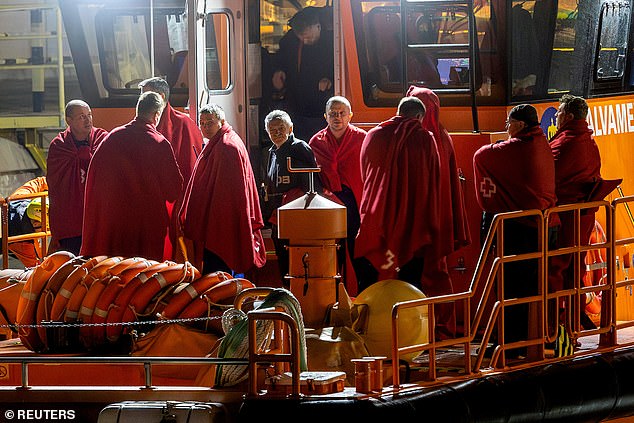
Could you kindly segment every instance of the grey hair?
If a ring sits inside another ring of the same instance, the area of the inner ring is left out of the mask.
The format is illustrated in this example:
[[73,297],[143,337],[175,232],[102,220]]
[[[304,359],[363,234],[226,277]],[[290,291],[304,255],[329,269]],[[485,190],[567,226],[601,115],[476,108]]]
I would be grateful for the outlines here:
[[77,99],[71,100],[66,104],[65,109],[65,116],[70,118],[75,108],[80,107],[85,107],[89,109],[90,109],[90,107],[87,103],[82,100]]
[[139,99],[137,103],[136,110],[137,116],[147,120],[151,120],[157,112],[162,112],[165,105],[161,96],[157,93],[152,91],[148,91],[140,95]]
[[280,120],[284,122],[289,128],[293,126],[292,121],[288,113],[282,110],[272,110],[265,118],[265,128],[268,129],[270,123],[275,120]]
[[213,103],[203,106],[200,110],[200,114],[210,114],[214,117],[220,121],[225,121],[225,114],[224,110],[220,105]]
[[170,87],[167,81],[160,77],[153,77],[144,80],[138,84],[138,87],[142,89],[145,88],[151,91],[157,92],[165,96],[166,102],[169,98],[170,92]]
[[348,99],[342,96],[332,96],[326,103],[325,109],[327,113],[331,108],[333,104],[342,104],[347,107],[350,111],[352,110],[351,105]]

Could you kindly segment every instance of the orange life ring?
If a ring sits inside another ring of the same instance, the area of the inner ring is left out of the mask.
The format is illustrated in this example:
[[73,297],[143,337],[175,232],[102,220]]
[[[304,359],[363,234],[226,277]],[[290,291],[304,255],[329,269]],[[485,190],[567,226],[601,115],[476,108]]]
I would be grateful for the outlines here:
[[[64,251],[59,251],[46,257],[42,263],[36,268],[27,281],[22,291],[18,304],[16,315],[16,323],[20,325],[31,325],[36,323],[36,317],[37,303],[41,294],[49,279],[63,264],[75,257],[72,253]],[[18,330],[18,334],[24,346],[33,351],[40,351],[44,346],[43,342],[40,338],[38,332],[35,328],[21,326]]]
[[[72,322],[76,321],[79,313],[79,309],[84,298],[91,286],[102,279],[110,277],[110,269],[125,260],[121,257],[111,257],[97,264],[87,275],[82,278],[72,291],[65,308],[64,317],[64,322]],[[125,265],[131,264],[131,261]]]
[[[115,300],[119,294],[128,283],[144,273],[148,276],[153,274],[158,270],[163,268],[168,265],[151,260],[147,260],[141,264],[135,264],[122,271],[119,275],[110,279],[104,290],[98,298],[93,310],[91,318],[91,323],[98,324],[103,324],[107,322],[107,318],[110,310],[114,305]],[[106,342],[106,327],[96,325],[89,328],[91,334],[87,336],[85,331],[83,339],[90,339],[93,345],[100,345]]]
[[71,295],[74,288],[81,280],[86,275],[97,265],[108,258],[107,256],[95,256],[72,272],[63,282],[61,286],[58,290],[49,311],[50,321],[61,321],[66,304]]
[[167,305],[161,313],[161,319],[172,319],[180,314],[190,302],[205,292],[221,282],[231,279],[233,277],[225,272],[219,271],[205,275],[191,283],[187,285],[177,293],[171,297]]
[[195,318],[204,316],[207,312],[210,304],[214,304],[232,297],[234,297],[244,290],[255,287],[255,285],[246,279],[240,278],[229,279],[214,286],[205,292],[199,297],[190,302],[178,316],[178,318],[186,319],[187,318]]
[[184,282],[190,283],[200,278],[200,273],[191,263],[186,262],[183,264],[179,264],[168,268],[156,273],[136,290],[133,297],[131,298],[124,311],[121,322],[132,322],[137,320],[137,316],[143,313],[146,308],[157,294],[166,288]]
[[[123,286],[116,296],[115,300],[108,306],[106,321],[108,323],[118,323],[122,322],[122,318],[125,311],[132,298],[135,294],[137,289],[155,274],[177,264],[171,261],[166,261],[158,264],[152,272],[147,271],[143,271]],[[115,342],[120,338],[123,328],[119,325],[106,326],[106,337],[110,342]],[[97,309],[93,314],[97,315]]]
[[[607,271],[607,267],[606,252],[605,248],[600,248],[587,251],[584,262],[586,266],[586,271],[583,276],[583,286],[586,287],[600,285],[606,283]],[[586,293],[585,310],[588,315],[598,317],[601,311],[601,292],[596,293]],[[594,227],[591,233],[590,240],[590,244],[594,244],[605,243],[607,239],[604,231],[599,222],[595,221]]]
[[[23,270],[17,269],[0,270],[0,307],[3,311],[0,314],[0,324],[13,325],[16,321],[17,311],[17,307],[23,288],[34,269]],[[10,336],[17,332],[15,328],[11,328],[11,332]],[[4,329],[0,329],[0,333],[4,331]],[[10,332],[6,331],[7,335]]]
[[[36,322],[50,321],[50,312],[56,295],[65,280],[78,268],[87,263],[88,259],[78,256],[66,262],[51,276],[41,294],[37,304],[36,317]],[[46,346],[47,343],[46,334],[46,329],[43,327],[38,327],[37,330],[40,338]]]
[[[127,270],[134,269],[138,273],[142,270],[150,266],[151,262],[141,258],[137,257],[121,261],[110,268],[107,275],[92,285],[82,300],[79,310],[78,319],[84,323],[92,323],[93,312],[99,299],[107,287],[115,277],[118,278],[120,274]],[[80,338],[85,346],[89,349],[92,345],[91,335],[92,331],[90,326],[80,326]]]

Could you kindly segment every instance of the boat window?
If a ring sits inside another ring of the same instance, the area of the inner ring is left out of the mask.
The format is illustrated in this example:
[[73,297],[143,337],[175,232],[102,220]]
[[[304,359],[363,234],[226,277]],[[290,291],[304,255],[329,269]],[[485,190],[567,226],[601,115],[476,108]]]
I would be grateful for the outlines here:
[[230,52],[230,19],[228,15],[224,13],[211,13],[206,16],[205,27],[205,48],[206,78],[208,90],[217,91],[221,91],[229,89],[231,83]]
[[138,82],[152,76],[160,76],[166,79],[170,85],[172,94],[187,94],[187,70],[185,65],[187,56],[187,25],[182,10],[172,9],[155,9],[154,14],[153,36],[154,54],[154,73],[152,70],[150,52],[152,44],[150,36],[151,27],[148,9],[126,11],[122,10],[102,9],[96,16],[97,39],[101,69],[101,77],[104,87],[110,96],[138,92]]
[[512,101],[558,97],[566,92],[582,92],[581,74],[573,75],[573,71],[579,73],[578,57],[575,53],[575,46],[579,12],[577,0],[563,0],[523,1],[513,1],[511,11],[511,93]]
[[624,74],[626,63],[626,57],[629,32],[630,12],[631,10],[629,4],[622,2],[607,2],[603,4],[599,20],[599,36],[597,50],[595,77],[595,81],[603,81],[613,79],[620,79]]
[[[469,11],[459,2],[445,2],[448,4],[409,4],[406,9],[405,40],[402,33],[401,2],[354,1],[352,5],[359,63],[366,105],[379,106],[395,105],[409,85],[414,84],[428,87],[437,91],[439,95],[457,90],[467,90],[469,86],[470,69],[469,46]],[[479,61],[475,86],[479,96],[487,97],[492,95],[491,84],[497,82],[490,73],[480,75],[481,69],[493,69],[489,62],[492,58],[491,52],[495,50],[495,34],[492,23],[492,10],[489,1],[480,1],[474,7],[479,48],[486,50],[486,63],[482,67]],[[405,85],[402,61],[406,59]]]

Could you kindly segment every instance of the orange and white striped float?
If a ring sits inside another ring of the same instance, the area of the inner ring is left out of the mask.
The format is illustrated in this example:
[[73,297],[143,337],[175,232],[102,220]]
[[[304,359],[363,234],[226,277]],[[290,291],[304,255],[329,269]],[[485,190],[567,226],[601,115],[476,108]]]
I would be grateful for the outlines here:
[[[16,322],[17,308],[22,291],[29,277],[33,273],[34,269],[23,270],[15,269],[0,270],[0,324],[11,325]],[[12,337],[14,333],[17,333],[14,328],[8,328],[6,329],[0,328],[0,333],[4,333],[8,337]]]
[[85,277],[95,268],[102,265],[104,262],[106,268],[121,260],[118,258],[112,261],[112,258],[105,256],[97,256],[96,258],[97,263],[90,266],[83,265],[69,276],[64,282],[56,295],[51,308],[51,320],[56,321],[63,321],[66,306],[76,286],[78,286]]
[[[126,259],[110,268],[106,277],[102,278],[98,281],[92,284],[82,301],[79,310],[78,320],[84,323],[92,323],[93,312],[99,299],[109,284],[117,277],[117,284],[120,280],[119,277],[121,273],[130,269],[134,269],[137,273],[148,267],[153,263],[147,260],[135,257],[132,263],[129,262],[130,259]],[[90,326],[80,326],[80,338],[84,344],[88,348],[92,346],[92,331]]]
[[[137,320],[138,315],[144,314],[145,310],[148,306],[154,297],[166,288],[184,282],[192,282],[200,277],[199,271],[192,265],[188,262],[169,267],[152,275],[148,280],[144,282],[134,291],[134,295],[128,299],[123,298],[120,304],[123,310],[120,322],[133,322]],[[109,334],[108,339],[115,342],[118,338],[118,334],[114,336]],[[115,329],[122,329],[121,325],[112,328]],[[126,300],[127,304],[123,305]]]
[[[128,283],[124,285],[112,303],[108,307],[106,322],[111,324],[121,323],[123,315],[128,304],[129,304],[137,289],[157,273],[170,267],[176,266],[176,262],[167,261],[158,264],[153,272],[144,271],[134,278]],[[106,336],[109,341],[113,342],[117,341],[122,331],[122,326],[118,325],[106,326]],[[94,314],[98,314],[96,309]]]
[[[47,256],[44,260],[32,273],[26,283],[22,291],[18,304],[16,315],[16,323],[20,325],[31,325],[36,323],[36,317],[37,303],[41,294],[49,279],[63,264],[75,257],[72,253],[64,251],[60,251]],[[21,326],[18,330],[19,336],[24,346],[34,351],[41,351],[44,346],[43,342],[40,338],[38,332],[35,328]]]
[[65,309],[64,316],[64,321],[69,322],[73,322],[77,320],[82,301],[92,285],[102,279],[110,277],[110,269],[127,260],[131,260],[124,265],[127,266],[134,262],[134,259],[124,259],[121,257],[110,257],[97,265],[85,276],[78,283],[73,290],[71,295],[68,299]]
[[[98,324],[103,324],[107,322],[107,318],[111,308],[113,307],[117,297],[127,284],[136,278],[141,278],[146,279],[157,271],[169,265],[162,262],[161,263],[151,260],[146,262],[150,265],[142,269],[134,264],[117,276],[110,279],[107,285],[97,300],[92,313],[91,323]],[[106,327],[96,325],[89,328],[90,332],[90,339],[93,345],[100,345],[106,342]],[[84,339],[87,339],[87,335],[84,335]]]
[[[91,260],[80,256],[78,256],[66,262],[51,276],[41,294],[37,304],[36,317],[36,322],[40,323],[51,319],[50,312],[56,295],[65,280],[77,269]],[[46,345],[46,329],[43,327],[36,327],[40,338]]]
[[179,315],[188,304],[208,290],[220,283],[227,280],[232,279],[232,276],[225,272],[219,271],[205,275],[187,285],[177,293],[173,295],[162,312],[161,313],[161,319],[172,319]]
[[242,278],[235,278],[221,282],[205,292],[199,297],[190,302],[177,317],[180,318],[195,318],[207,315],[210,305],[217,304],[222,301],[234,297],[244,290],[256,287],[252,282]]
[[[607,276],[607,267],[606,252],[605,248],[600,248],[587,251],[585,258],[586,271],[583,276],[583,286],[587,287],[605,284]],[[601,309],[601,292],[597,293],[586,293],[585,311],[593,321],[598,322]],[[599,222],[595,221],[594,227],[591,233],[590,244],[601,244],[606,242],[607,240],[604,230]]]

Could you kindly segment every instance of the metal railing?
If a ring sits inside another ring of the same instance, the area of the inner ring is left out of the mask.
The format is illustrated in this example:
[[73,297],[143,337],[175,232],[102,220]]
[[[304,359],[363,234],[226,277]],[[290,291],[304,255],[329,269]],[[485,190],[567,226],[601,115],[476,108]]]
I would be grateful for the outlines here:
[[[631,281],[615,281],[615,246],[634,242],[634,237],[615,240],[615,215],[617,206],[634,201],[633,197],[618,198],[611,204],[605,201],[559,206],[542,212],[538,210],[522,211],[497,214],[494,218],[480,255],[469,289],[464,292],[397,303],[392,310],[392,360],[393,384],[396,389],[400,387],[399,360],[402,355],[425,351],[428,355],[427,381],[434,382],[438,377],[437,360],[438,349],[458,345],[464,348],[464,358],[461,377],[468,377],[481,370],[487,344],[497,328],[497,345],[488,364],[492,368],[502,368],[507,366],[506,351],[519,348],[527,348],[527,362],[531,365],[548,359],[545,354],[545,344],[554,340],[548,328],[557,327],[560,322],[558,313],[549,317],[549,304],[564,298],[568,304],[566,328],[571,339],[589,335],[599,335],[599,347],[616,346],[616,329],[634,326],[634,322],[616,324],[616,288],[628,285]],[[538,268],[536,292],[519,298],[504,298],[504,264],[536,259]],[[427,307],[427,327],[429,338],[428,342],[412,345],[399,346],[399,318],[405,309]],[[457,307],[462,306],[465,318],[463,335],[437,342],[434,335],[435,319],[434,305],[453,302]],[[536,228],[537,237],[535,249],[517,254],[504,254],[504,235],[505,223],[518,220],[527,221]],[[580,280],[580,258],[583,253],[594,249],[605,249],[607,260],[607,277],[603,282],[584,287]],[[551,293],[548,287],[549,259],[564,254],[574,254],[574,286]],[[527,339],[506,343],[504,337],[504,314],[508,307],[527,304],[529,308],[530,331]],[[580,217],[586,210],[603,208],[605,212],[607,238],[605,242],[590,244],[581,242],[580,229]],[[549,226],[556,215],[563,212],[574,213],[575,231],[574,244],[555,249],[549,249]],[[601,322],[596,329],[581,329],[579,317],[585,303],[586,294],[601,295]],[[487,322],[481,326],[489,299],[495,290],[497,299],[490,303],[490,316]],[[472,345],[479,347],[474,363],[472,357]],[[477,301],[477,306],[472,315],[471,301]]]
[[[46,254],[48,247],[48,240],[51,235],[48,222],[48,207],[47,205],[48,191],[24,194],[14,194],[4,198],[0,198],[0,210],[2,230],[2,266],[4,269],[8,268],[9,252],[9,244],[20,242],[33,241],[38,257],[43,258]],[[34,199],[41,198],[41,228],[32,233],[9,236],[9,202],[18,200]]]

